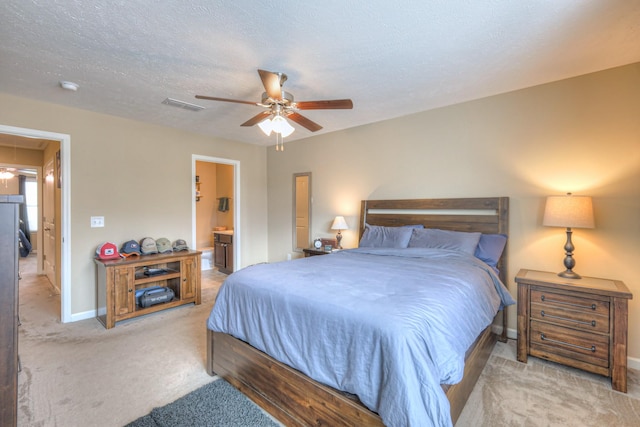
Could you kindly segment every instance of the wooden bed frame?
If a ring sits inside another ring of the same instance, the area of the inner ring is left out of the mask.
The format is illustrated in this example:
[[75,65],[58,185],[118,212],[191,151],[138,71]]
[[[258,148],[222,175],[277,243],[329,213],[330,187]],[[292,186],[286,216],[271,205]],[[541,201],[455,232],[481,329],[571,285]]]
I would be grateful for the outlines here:
[[[207,372],[211,375],[218,374],[287,426],[383,426],[380,417],[360,403],[355,397],[319,383],[290,367],[274,359],[244,342],[226,334],[211,331],[207,329]],[[508,234],[508,197],[485,198],[382,200],[362,200],[360,219],[360,237],[365,228],[363,224],[393,226],[422,223],[425,227],[459,231]],[[452,422],[456,422],[473,388],[489,357],[497,339],[489,326],[476,340],[466,353],[463,381],[459,383],[443,387],[450,403]],[[507,248],[506,247],[498,265],[502,281],[506,284]],[[503,310],[501,340],[506,342],[506,310]]]

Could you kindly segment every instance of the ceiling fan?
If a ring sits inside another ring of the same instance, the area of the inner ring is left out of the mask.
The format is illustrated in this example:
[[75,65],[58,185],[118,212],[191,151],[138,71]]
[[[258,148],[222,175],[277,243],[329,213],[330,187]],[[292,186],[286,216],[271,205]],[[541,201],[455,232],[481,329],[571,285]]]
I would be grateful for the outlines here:
[[269,135],[273,131],[277,133],[279,144],[276,148],[281,150],[281,138],[290,135],[294,129],[285,119],[290,119],[312,132],[320,131],[321,126],[297,112],[299,110],[342,109],[353,109],[353,104],[351,99],[307,101],[295,102],[293,95],[283,90],[282,86],[287,79],[287,74],[258,69],[265,91],[260,102],[255,102],[200,95],[194,96],[199,99],[238,103],[253,105],[265,108],[266,109],[240,125],[243,126],[252,126],[258,124],[265,134]]

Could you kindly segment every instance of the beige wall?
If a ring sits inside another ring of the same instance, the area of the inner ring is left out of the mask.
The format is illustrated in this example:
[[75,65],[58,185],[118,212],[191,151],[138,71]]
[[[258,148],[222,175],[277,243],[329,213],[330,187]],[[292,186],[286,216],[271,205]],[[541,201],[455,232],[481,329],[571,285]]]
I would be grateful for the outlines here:
[[0,180],[0,195],[10,195],[19,194],[19,182],[16,176],[14,178],[6,180]]
[[43,151],[37,150],[19,148],[17,141],[15,147],[0,146],[0,164],[10,166],[43,166]]
[[[629,315],[629,356],[640,359],[640,171],[640,63],[365,126],[285,144],[285,153],[268,150],[269,256],[271,261],[284,260],[291,251],[292,213],[292,173],[313,172],[313,237],[332,237],[330,226],[335,215],[344,214],[351,230],[344,231],[343,247],[356,247],[360,199],[510,196],[510,231],[508,276],[513,277],[520,268],[561,271],[566,236],[563,229],[544,227],[540,223],[546,196],[570,192],[593,196],[596,224],[593,230],[574,229],[576,272],[586,275],[619,279],[625,282],[634,294]],[[516,310],[509,309],[509,328],[515,330]],[[309,117],[322,123],[322,112],[309,113]],[[507,285],[515,297],[516,288],[512,279]]]
[[213,247],[211,230],[217,225],[216,216],[216,201],[217,193],[216,186],[217,164],[208,162],[196,161],[196,175],[198,175],[200,180],[200,201],[196,203],[196,219],[197,223],[196,236],[196,247],[200,248]]
[[[266,186],[266,151],[264,147],[217,139],[101,114],[0,94],[0,124],[70,135],[71,202],[71,314],[82,314],[95,309],[95,269],[93,258],[96,246],[105,241],[111,241],[119,245],[128,239],[139,239],[145,236],[186,239],[191,247],[193,178],[191,168],[193,154],[239,161],[241,166],[241,209],[240,226],[244,228],[241,244],[242,265],[265,261],[267,257]],[[90,228],[90,216],[105,216],[105,228]]]
[[217,198],[226,197],[230,198],[229,203],[229,209],[224,212],[218,211],[218,199],[215,200],[216,204],[214,208],[216,215],[216,225],[226,227],[230,230],[234,228],[234,209],[235,201],[233,177],[233,165],[218,164],[216,172]]

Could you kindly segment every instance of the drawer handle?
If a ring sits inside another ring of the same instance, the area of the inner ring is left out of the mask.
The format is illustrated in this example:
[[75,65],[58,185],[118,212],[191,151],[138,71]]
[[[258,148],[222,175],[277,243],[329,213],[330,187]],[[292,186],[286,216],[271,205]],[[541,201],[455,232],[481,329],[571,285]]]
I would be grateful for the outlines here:
[[545,297],[545,295],[541,295],[541,301],[546,301],[552,303],[563,305],[588,309],[594,310],[595,311],[597,307],[595,303],[594,303],[589,306],[578,304],[565,302],[561,301],[553,300],[552,299],[548,300]]
[[596,325],[596,321],[594,320],[590,321],[583,321],[572,319],[566,318],[559,316],[552,315],[546,314],[544,310],[541,310],[541,316],[544,317],[566,321],[574,322],[579,324],[588,325],[595,327]]
[[547,338],[544,333],[541,333],[540,336],[542,341],[548,341],[554,343],[563,345],[576,348],[585,350],[590,351],[595,353],[596,349],[596,345],[592,345],[590,348],[560,341]]

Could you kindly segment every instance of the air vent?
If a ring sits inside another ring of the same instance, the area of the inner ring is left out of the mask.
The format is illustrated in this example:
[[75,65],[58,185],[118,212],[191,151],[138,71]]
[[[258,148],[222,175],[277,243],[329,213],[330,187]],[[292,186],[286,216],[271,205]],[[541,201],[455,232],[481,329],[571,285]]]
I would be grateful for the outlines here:
[[205,107],[178,100],[171,98],[167,98],[161,102],[164,104],[192,111],[199,111],[205,109]]

